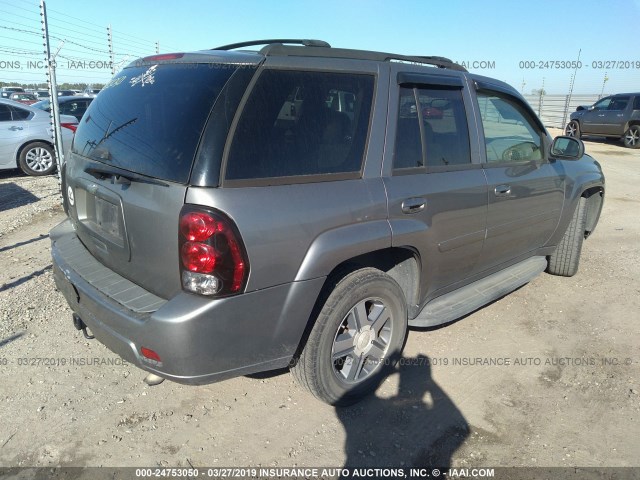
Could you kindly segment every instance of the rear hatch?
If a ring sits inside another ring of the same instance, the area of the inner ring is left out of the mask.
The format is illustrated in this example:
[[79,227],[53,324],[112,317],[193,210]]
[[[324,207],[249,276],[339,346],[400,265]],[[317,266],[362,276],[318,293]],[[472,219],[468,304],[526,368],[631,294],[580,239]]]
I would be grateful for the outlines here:
[[197,148],[213,107],[225,85],[237,70],[237,64],[187,63],[183,57],[179,63],[144,61],[126,68],[105,86],[84,115],[76,133],[73,146],[64,171],[64,189],[69,215],[74,223],[78,237],[95,258],[110,269],[162,298],[170,298],[181,289],[178,250],[178,223]]

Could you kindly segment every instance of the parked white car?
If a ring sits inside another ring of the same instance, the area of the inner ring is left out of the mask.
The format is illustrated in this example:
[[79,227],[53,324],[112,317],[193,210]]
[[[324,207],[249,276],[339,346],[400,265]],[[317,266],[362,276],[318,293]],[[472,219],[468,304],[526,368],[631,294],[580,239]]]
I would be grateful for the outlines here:
[[[52,136],[53,129],[50,120],[50,113],[10,100],[0,99],[0,169],[10,169],[19,168],[28,175],[39,176],[50,174],[55,170],[56,164]],[[69,115],[60,115],[62,130],[63,154],[66,155],[71,145],[78,122],[76,117]]]

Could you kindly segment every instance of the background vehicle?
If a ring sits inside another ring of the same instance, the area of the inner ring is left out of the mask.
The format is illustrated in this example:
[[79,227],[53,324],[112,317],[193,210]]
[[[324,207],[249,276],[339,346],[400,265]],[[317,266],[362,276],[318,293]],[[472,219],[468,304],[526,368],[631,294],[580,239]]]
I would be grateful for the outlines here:
[[[79,122],[86,110],[93,100],[93,97],[69,96],[58,97],[58,102],[61,114],[74,116]],[[32,105],[35,108],[50,112],[51,107],[50,100],[42,100]]]
[[75,91],[73,90],[57,90],[57,95],[60,96],[73,96],[75,95]]
[[85,96],[94,97],[99,93],[100,93],[101,89],[90,88],[88,87],[83,91],[83,95]]
[[[56,166],[51,127],[49,114],[45,111],[9,100],[0,99],[0,169],[7,169],[20,168],[25,174],[37,176],[50,174],[54,171]],[[63,150],[65,156],[69,150],[78,121],[74,116],[60,115],[62,127]]]
[[50,97],[49,91],[47,90],[38,90],[36,93],[39,99],[48,98]]
[[622,138],[626,147],[631,148],[640,148],[640,93],[626,93],[605,97],[589,107],[580,106],[570,117],[570,121],[567,125],[565,131],[566,135],[579,138],[584,135],[594,135],[615,138]]
[[[528,282],[542,271],[569,277],[577,272],[582,242],[595,229],[603,203],[604,177],[598,163],[586,154],[581,140],[563,136],[552,140],[521,94],[501,81],[475,75],[443,57],[413,57],[377,52],[335,49],[318,40],[245,42],[209,51],[153,56],[133,62],[112,80],[90,106],[78,128],[72,150],[62,170],[66,220],[51,232],[55,280],[74,312],[74,323],[129,361],[161,377],[192,384],[210,383],[234,376],[290,366],[299,383],[327,403],[345,405],[373,390],[400,357],[409,326],[426,327],[450,322]],[[231,50],[268,43],[260,52]],[[425,114],[423,104],[440,111]]]
[[0,90],[0,97],[2,98],[6,98],[8,99],[11,94],[16,92],[21,93],[19,92],[24,92],[24,89],[21,87],[1,87]]
[[16,92],[11,94],[9,98],[10,100],[25,104],[26,105],[31,105],[37,102],[38,100],[37,96],[33,94]]

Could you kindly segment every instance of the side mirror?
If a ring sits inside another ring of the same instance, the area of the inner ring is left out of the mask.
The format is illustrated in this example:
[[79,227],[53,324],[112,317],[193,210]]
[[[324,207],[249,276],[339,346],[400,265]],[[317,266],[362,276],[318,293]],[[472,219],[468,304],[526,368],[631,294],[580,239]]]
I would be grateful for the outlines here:
[[558,136],[552,142],[550,150],[551,157],[567,160],[578,160],[584,155],[585,149],[583,142],[581,140],[574,137],[562,136]]
[[592,111],[595,110],[595,105],[592,105],[587,108],[588,111]]

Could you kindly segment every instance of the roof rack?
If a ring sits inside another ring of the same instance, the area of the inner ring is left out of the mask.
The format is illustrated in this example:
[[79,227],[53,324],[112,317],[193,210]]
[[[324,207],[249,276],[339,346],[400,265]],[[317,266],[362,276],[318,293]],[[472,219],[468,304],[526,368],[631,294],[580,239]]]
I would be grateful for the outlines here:
[[329,43],[321,40],[305,39],[268,39],[243,42],[218,47],[211,50],[231,50],[245,47],[265,45],[259,52],[266,56],[296,56],[319,57],[379,61],[397,61],[430,65],[440,68],[462,71],[467,71],[464,67],[445,57],[437,56],[414,56],[372,51],[336,48],[332,48]]
[[307,46],[330,48],[332,46],[328,43],[320,40],[308,39],[268,39],[266,40],[259,40],[236,43],[214,48],[211,50],[230,50],[252,46],[276,44],[293,44]]

